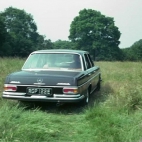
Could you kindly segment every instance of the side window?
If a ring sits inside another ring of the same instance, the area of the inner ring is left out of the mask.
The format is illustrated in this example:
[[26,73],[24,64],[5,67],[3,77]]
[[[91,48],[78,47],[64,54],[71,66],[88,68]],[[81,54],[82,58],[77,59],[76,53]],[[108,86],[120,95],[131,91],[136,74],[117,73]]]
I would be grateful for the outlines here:
[[91,68],[91,64],[87,55],[88,54],[84,54],[86,63],[87,69]]
[[92,68],[94,65],[94,63],[92,59],[91,58],[90,54],[88,54],[88,57],[90,61]]

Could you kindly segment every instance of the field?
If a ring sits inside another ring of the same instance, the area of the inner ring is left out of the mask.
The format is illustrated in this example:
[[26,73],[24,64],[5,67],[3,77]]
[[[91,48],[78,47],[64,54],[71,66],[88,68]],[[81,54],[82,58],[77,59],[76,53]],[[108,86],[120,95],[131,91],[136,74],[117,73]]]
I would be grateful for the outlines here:
[[[100,66],[102,74],[102,84],[101,91],[95,91],[91,96],[91,101],[89,105],[85,107],[81,106],[77,104],[65,104],[59,107],[57,107],[54,103],[44,104],[36,104],[32,106],[28,107],[16,101],[5,100],[0,97],[0,142],[42,142],[46,141],[51,142],[114,142],[139,142],[142,138],[142,62],[97,62],[95,64]],[[11,72],[19,70],[24,62],[24,59],[14,58],[0,58],[0,96],[2,95],[4,79]]]

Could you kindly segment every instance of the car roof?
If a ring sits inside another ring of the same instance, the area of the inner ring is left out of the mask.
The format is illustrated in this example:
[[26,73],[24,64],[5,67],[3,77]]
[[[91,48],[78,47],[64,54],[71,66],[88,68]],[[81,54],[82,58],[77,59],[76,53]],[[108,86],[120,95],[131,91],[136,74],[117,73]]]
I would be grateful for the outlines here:
[[54,52],[59,53],[75,53],[80,54],[89,53],[87,51],[79,50],[63,49],[50,49],[46,50],[38,50],[31,53],[56,53]]

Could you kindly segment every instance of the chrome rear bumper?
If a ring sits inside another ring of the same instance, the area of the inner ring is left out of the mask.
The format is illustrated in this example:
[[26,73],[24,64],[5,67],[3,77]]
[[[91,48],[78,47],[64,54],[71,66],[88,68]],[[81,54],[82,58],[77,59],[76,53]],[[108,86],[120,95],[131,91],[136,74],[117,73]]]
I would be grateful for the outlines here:
[[2,97],[6,99],[20,100],[23,101],[21,100],[26,101],[36,101],[51,102],[76,102],[80,101],[86,97],[83,95],[78,94],[74,95],[58,94],[53,94],[53,96],[52,97],[37,95],[27,96],[26,93],[22,93],[10,92],[3,92],[3,93]]

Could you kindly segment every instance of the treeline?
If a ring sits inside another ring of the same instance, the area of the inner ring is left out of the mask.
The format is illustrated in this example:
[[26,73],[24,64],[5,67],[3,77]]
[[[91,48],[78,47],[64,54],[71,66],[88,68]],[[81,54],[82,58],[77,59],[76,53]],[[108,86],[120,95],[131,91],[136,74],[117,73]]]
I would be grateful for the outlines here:
[[14,8],[10,7],[5,10],[5,11],[0,13],[0,56],[14,56],[25,57],[29,55],[29,53],[35,50],[46,48],[46,49],[50,48],[50,44],[52,44],[50,40],[46,40],[44,36],[39,34],[37,31],[37,27],[36,24],[33,19],[32,15],[27,13],[23,10],[21,10]]
[[85,50],[89,51],[94,60],[117,61],[122,61],[126,60],[135,61],[142,61],[142,40],[138,41],[128,48],[122,49],[119,48],[120,41],[119,41],[121,34],[117,26],[115,26],[114,19],[101,14],[101,12],[90,9],[84,9],[79,12],[79,15],[74,18],[70,25],[70,33],[68,37],[69,39],[68,41],[64,41],[60,40],[53,42],[49,39],[46,39],[45,35],[40,35],[37,31],[37,26],[34,20],[32,15],[27,13],[23,10],[17,9],[18,8],[8,7],[4,12],[0,12],[0,57],[7,57],[11,56],[26,57],[33,51],[43,49],[70,49]]
[[124,56],[123,60],[134,61],[142,61],[142,39],[140,39],[140,40],[135,42],[131,47],[122,49]]

